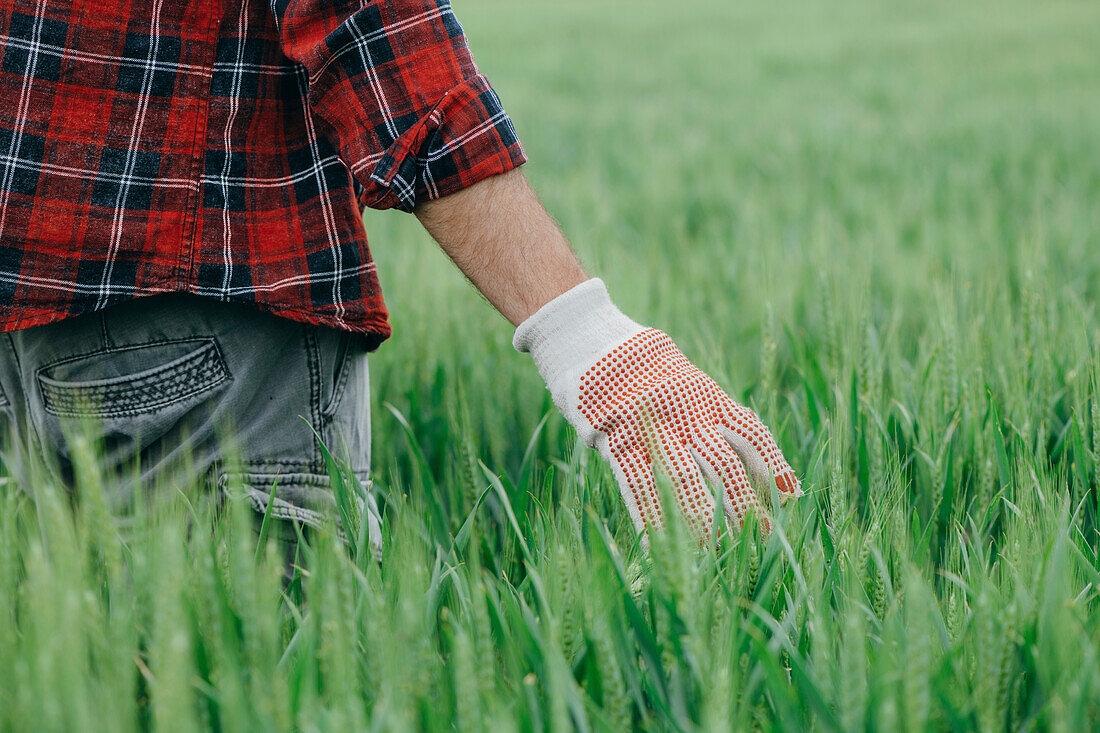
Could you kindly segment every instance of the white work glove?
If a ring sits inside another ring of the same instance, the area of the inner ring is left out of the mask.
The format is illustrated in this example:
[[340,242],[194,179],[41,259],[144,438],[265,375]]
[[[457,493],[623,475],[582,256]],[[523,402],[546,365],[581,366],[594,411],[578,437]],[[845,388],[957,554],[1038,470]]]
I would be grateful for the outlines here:
[[588,446],[595,448],[609,462],[638,532],[662,526],[662,507],[653,471],[670,478],[679,507],[692,529],[708,538],[714,517],[714,492],[708,486],[720,487],[724,511],[733,527],[740,528],[748,511],[755,510],[766,532],[771,523],[745,471],[762,490],[774,479],[780,498],[801,496],[800,483],[765,426],[753,412],[730,399],[713,380],[688,361],[665,333],[636,324],[613,305],[602,280],[594,277],[549,302],[518,326],[512,343],[518,351],[530,353],[558,408]]

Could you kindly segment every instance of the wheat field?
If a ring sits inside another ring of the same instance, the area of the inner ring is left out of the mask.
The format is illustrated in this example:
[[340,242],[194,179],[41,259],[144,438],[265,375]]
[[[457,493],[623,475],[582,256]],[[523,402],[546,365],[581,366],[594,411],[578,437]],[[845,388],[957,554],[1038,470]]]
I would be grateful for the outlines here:
[[[528,358],[511,350],[509,329],[407,215],[369,211],[365,218],[396,333],[372,358],[375,488],[384,516],[384,547],[377,557],[362,539],[352,501],[302,548],[301,570],[285,591],[275,549],[256,539],[250,508],[240,501],[216,516],[197,487],[154,487],[132,516],[111,517],[94,444],[82,445],[75,502],[43,473],[32,487],[0,486],[0,730],[467,730],[1090,730],[1100,726],[1100,50],[1100,6],[1091,0],[840,1],[457,0],[476,58],[511,112],[531,159],[526,172],[586,263],[631,317],[667,331],[690,358],[768,423],[808,494],[779,510],[768,540],[748,530],[701,549],[675,521],[642,552],[608,470],[559,417]],[[333,488],[344,498],[349,489],[336,457]]]

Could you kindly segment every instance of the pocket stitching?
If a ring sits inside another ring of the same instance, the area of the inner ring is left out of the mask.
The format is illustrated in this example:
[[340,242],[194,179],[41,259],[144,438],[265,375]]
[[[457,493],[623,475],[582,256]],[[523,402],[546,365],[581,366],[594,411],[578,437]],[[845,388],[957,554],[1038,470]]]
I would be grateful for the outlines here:
[[[37,370],[36,375],[46,412],[61,417],[82,417],[117,418],[148,414],[174,405],[215,388],[231,378],[216,340],[209,338],[152,342],[123,348],[102,350],[72,357],[49,364]],[[164,365],[140,372],[138,379],[123,377],[77,383],[67,383],[47,377],[45,372],[54,367],[81,359],[104,354],[147,347],[181,343],[200,343],[199,348]],[[86,409],[80,402],[91,401],[107,402],[113,399],[130,400],[126,406],[106,409]],[[201,380],[188,388],[186,379],[197,372]],[[139,406],[130,406],[136,398],[143,401]],[[170,375],[170,382],[164,383],[165,375]]]
[[132,344],[126,346],[101,348],[72,355],[44,365],[37,370],[35,374],[40,374],[55,367],[97,356],[113,353],[137,350],[155,346],[185,344],[190,343],[201,344],[212,343],[218,348],[217,340],[212,337],[190,337],[181,339],[156,340]]

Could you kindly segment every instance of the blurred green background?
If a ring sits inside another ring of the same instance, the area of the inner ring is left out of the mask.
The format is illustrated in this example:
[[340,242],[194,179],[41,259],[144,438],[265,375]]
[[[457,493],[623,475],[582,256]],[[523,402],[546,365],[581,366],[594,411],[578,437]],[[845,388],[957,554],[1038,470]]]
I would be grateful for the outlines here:
[[[791,377],[788,330],[812,349],[865,339],[868,324],[891,337],[907,362],[918,363],[922,340],[940,340],[944,317],[976,333],[959,334],[965,370],[991,368],[982,349],[1011,348],[1020,327],[1002,307],[1019,299],[1025,278],[1048,306],[1071,301],[1085,307],[1096,299],[1100,261],[1100,9],[1091,2],[659,2],[466,2],[456,5],[482,71],[489,75],[511,114],[531,157],[526,172],[592,272],[606,279],[616,303],[635,319],[667,330],[683,350],[736,395],[761,380],[762,357]],[[542,415],[541,385],[527,361],[509,352],[510,327],[467,286],[411,217],[368,211],[366,222],[395,325],[395,337],[373,359],[378,397],[407,408],[411,392],[424,392],[440,368],[492,403],[474,411],[481,432],[510,441],[516,422],[524,435]],[[398,450],[385,423],[377,425],[377,456]],[[772,356],[761,332],[766,325],[780,352]],[[1094,341],[1094,321],[1075,335]],[[828,374],[828,381],[848,382],[848,374]]]

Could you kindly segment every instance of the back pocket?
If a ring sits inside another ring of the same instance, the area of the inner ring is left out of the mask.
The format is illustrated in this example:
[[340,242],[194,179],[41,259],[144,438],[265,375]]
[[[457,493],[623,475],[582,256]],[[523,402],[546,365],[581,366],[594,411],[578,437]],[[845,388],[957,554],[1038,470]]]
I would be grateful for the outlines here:
[[164,411],[215,389],[231,378],[214,338],[162,342],[121,348],[73,357],[41,367],[36,374],[45,412],[60,417],[120,418],[146,415]]

